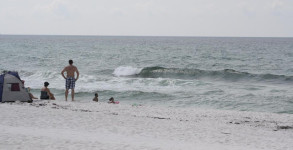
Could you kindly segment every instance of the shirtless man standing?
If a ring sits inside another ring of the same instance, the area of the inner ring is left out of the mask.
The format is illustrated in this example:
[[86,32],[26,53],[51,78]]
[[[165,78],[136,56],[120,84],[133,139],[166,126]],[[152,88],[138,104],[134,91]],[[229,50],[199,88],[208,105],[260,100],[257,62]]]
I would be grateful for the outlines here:
[[[75,82],[78,80],[79,76],[79,72],[76,66],[72,65],[73,63],[73,61],[71,60],[69,60],[69,65],[64,68],[61,73],[64,79],[66,79],[65,87],[66,87],[65,95],[65,99],[67,102],[68,92],[70,88],[71,90],[72,101],[74,101],[74,94]],[[75,71],[77,75],[76,79],[75,77]],[[66,72],[66,76],[65,78],[64,72]]]

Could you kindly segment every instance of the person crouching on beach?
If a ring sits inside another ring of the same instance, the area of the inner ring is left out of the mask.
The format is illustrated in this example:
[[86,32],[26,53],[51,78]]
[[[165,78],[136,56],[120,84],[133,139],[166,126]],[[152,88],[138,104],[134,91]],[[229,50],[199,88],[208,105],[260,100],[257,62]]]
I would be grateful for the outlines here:
[[95,93],[95,98],[94,96],[93,101],[99,102],[98,101],[98,93]]
[[114,98],[112,97],[111,97],[108,102],[108,103],[112,103],[115,104]]
[[55,100],[54,94],[51,93],[48,87],[49,85],[49,83],[48,82],[44,82],[44,86],[41,90],[41,94],[40,99],[45,100],[49,100],[47,99],[54,100]]

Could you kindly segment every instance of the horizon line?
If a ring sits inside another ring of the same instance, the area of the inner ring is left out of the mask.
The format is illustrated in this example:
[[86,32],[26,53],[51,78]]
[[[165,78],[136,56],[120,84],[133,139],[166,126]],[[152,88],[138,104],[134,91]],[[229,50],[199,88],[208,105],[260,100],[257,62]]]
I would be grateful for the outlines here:
[[201,37],[205,38],[204,37],[208,38],[209,37],[226,38],[293,38],[293,36],[195,36],[177,35],[95,35],[77,34],[1,34],[0,32],[0,36],[3,35],[20,36],[91,36],[110,37]]

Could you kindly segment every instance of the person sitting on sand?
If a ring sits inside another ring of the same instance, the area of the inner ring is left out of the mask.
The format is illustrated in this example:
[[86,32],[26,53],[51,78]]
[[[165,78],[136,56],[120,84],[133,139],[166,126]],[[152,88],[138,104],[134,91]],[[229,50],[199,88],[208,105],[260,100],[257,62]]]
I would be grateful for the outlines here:
[[108,103],[112,103],[115,104],[114,98],[112,97],[111,97],[108,102]]
[[49,83],[48,82],[44,82],[44,86],[41,90],[41,94],[40,99],[44,99],[47,100],[48,99],[55,100],[54,94],[51,93],[48,87]]
[[27,94],[28,93],[31,100],[33,99],[37,99],[39,98],[35,97],[34,96],[30,91],[30,87],[25,88],[24,84],[26,82],[23,80],[21,80],[23,88],[27,89],[26,90]]
[[99,102],[98,101],[98,93],[95,93],[95,98],[94,96],[93,101]]
[[34,96],[30,91],[30,87],[28,87],[26,88],[29,95],[31,99],[37,99],[39,98],[35,97]]

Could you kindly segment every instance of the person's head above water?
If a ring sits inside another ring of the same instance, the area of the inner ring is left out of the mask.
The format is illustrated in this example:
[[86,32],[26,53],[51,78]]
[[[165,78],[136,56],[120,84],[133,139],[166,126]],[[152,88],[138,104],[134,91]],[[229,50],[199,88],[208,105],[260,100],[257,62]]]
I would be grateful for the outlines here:
[[95,97],[98,97],[98,93],[95,93]]
[[73,60],[69,60],[69,64],[72,65],[73,64]]
[[44,86],[46,87],[50,84],[48,82],[44,82]]

